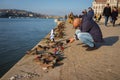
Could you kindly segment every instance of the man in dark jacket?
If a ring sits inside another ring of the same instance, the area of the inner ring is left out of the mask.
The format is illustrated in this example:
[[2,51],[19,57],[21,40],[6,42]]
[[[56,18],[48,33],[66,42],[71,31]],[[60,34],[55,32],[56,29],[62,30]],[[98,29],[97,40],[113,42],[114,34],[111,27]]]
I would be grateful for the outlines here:
[[79,28],[78,27],[81,29],[77,29],[75,33],[77,37],[80,41],[88,46],[88,48],[86,50],[88,51],[96,49],[95,42],[103,42],[102,33],[99,27],[96,22],[92,19],[94,15],[94,14],[93,10],[90,10],[86,15],[85,14],[83,19],[82,17],[82,23],[79,18],[78,20],[78,18],[74,20],[73,25],[75,28]]
[[105,7],[103,11],[103,15],[105,18],[105,26],[107,26],[108,20],[111,15],[111,8],[108,3],[106,7]]
[[95,42],[102,42],[103,38],[102,40],[102,33],[100,29],[100,28],[97,23],[93,20],[94,12],[95,11],[92,10],[88,11],[87,15],[84,16],[84,20],[83,20],[81,25],[80,28],[81,32],[87,32],[91,34]]

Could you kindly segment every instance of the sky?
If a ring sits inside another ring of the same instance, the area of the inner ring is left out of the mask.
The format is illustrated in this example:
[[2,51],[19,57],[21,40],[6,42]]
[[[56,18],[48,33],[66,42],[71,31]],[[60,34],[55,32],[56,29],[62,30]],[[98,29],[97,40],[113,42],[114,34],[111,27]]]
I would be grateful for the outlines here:
[[0,0],[0,9],[17,9],[30,11],[43,14],[52,15],[65,15],[71,12],[72,12],[76,15],[78,15],[83,11],[81,10],[87,9],[87,8],[92,6],[92,1],[94,0]]

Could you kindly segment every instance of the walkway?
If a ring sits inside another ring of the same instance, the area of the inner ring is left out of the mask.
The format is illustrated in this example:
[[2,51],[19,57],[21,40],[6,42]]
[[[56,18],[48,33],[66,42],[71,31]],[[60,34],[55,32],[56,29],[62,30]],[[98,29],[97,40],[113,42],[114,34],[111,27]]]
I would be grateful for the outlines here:
[[[104,36],[105,43],[100,44],[97,44],[98,49],[93,51],[86,51],[86,48],[82,47],[83,44],[80,43],[80,41],[76,41],[72,43],[67,44],[64,53],[66,58],[62,61],[64,64],[49,70],[48,72],[43,71],[40,66],[41,65],[36,64],[33,60],[35,56],[36,55],[27,55],[22,58],[12,69],[1,78],[1,80],[7,80],[13,76],[21,74],[22,75],[24,75],[26,72],[34,76],[30,78],[32,79],[26,78],[16,79],[19,80],[120,80],[120,38],[120,27],[118,24],[116,27],[112,27],[110,23],[108,28],[103,25],[103,21],[99,23],[101,29],[103,33],[103,38]],[[66,33],[65,39],[72,37],[73,37],[74,31],[75,31],[70,24],[66,23],[65,33]]]

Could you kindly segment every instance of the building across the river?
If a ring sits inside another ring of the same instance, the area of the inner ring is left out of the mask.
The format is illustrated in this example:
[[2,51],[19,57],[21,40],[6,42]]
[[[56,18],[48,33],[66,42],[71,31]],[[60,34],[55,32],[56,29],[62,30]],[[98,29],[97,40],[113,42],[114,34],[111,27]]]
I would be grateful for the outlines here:
[[94,0],[92,4],[92,7],[96,15],[97,14],[102,14],[103,12],[103,10],[107,3],[109,3],[111,7],[112,8],[116,6],[117,8],[118,6],[118,10],[120,13],[120,0]]

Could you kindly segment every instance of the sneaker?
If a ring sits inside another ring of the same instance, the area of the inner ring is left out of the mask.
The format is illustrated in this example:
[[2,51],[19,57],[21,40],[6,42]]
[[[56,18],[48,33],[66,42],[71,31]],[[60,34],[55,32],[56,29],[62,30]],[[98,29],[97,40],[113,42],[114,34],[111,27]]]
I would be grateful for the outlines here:
[[97,48],[94,44],[94,47],[88,47],[86,50],[86,51],[90,51],[98,49]]
[[81,47],[90,47],[88,45],[84,45]]

